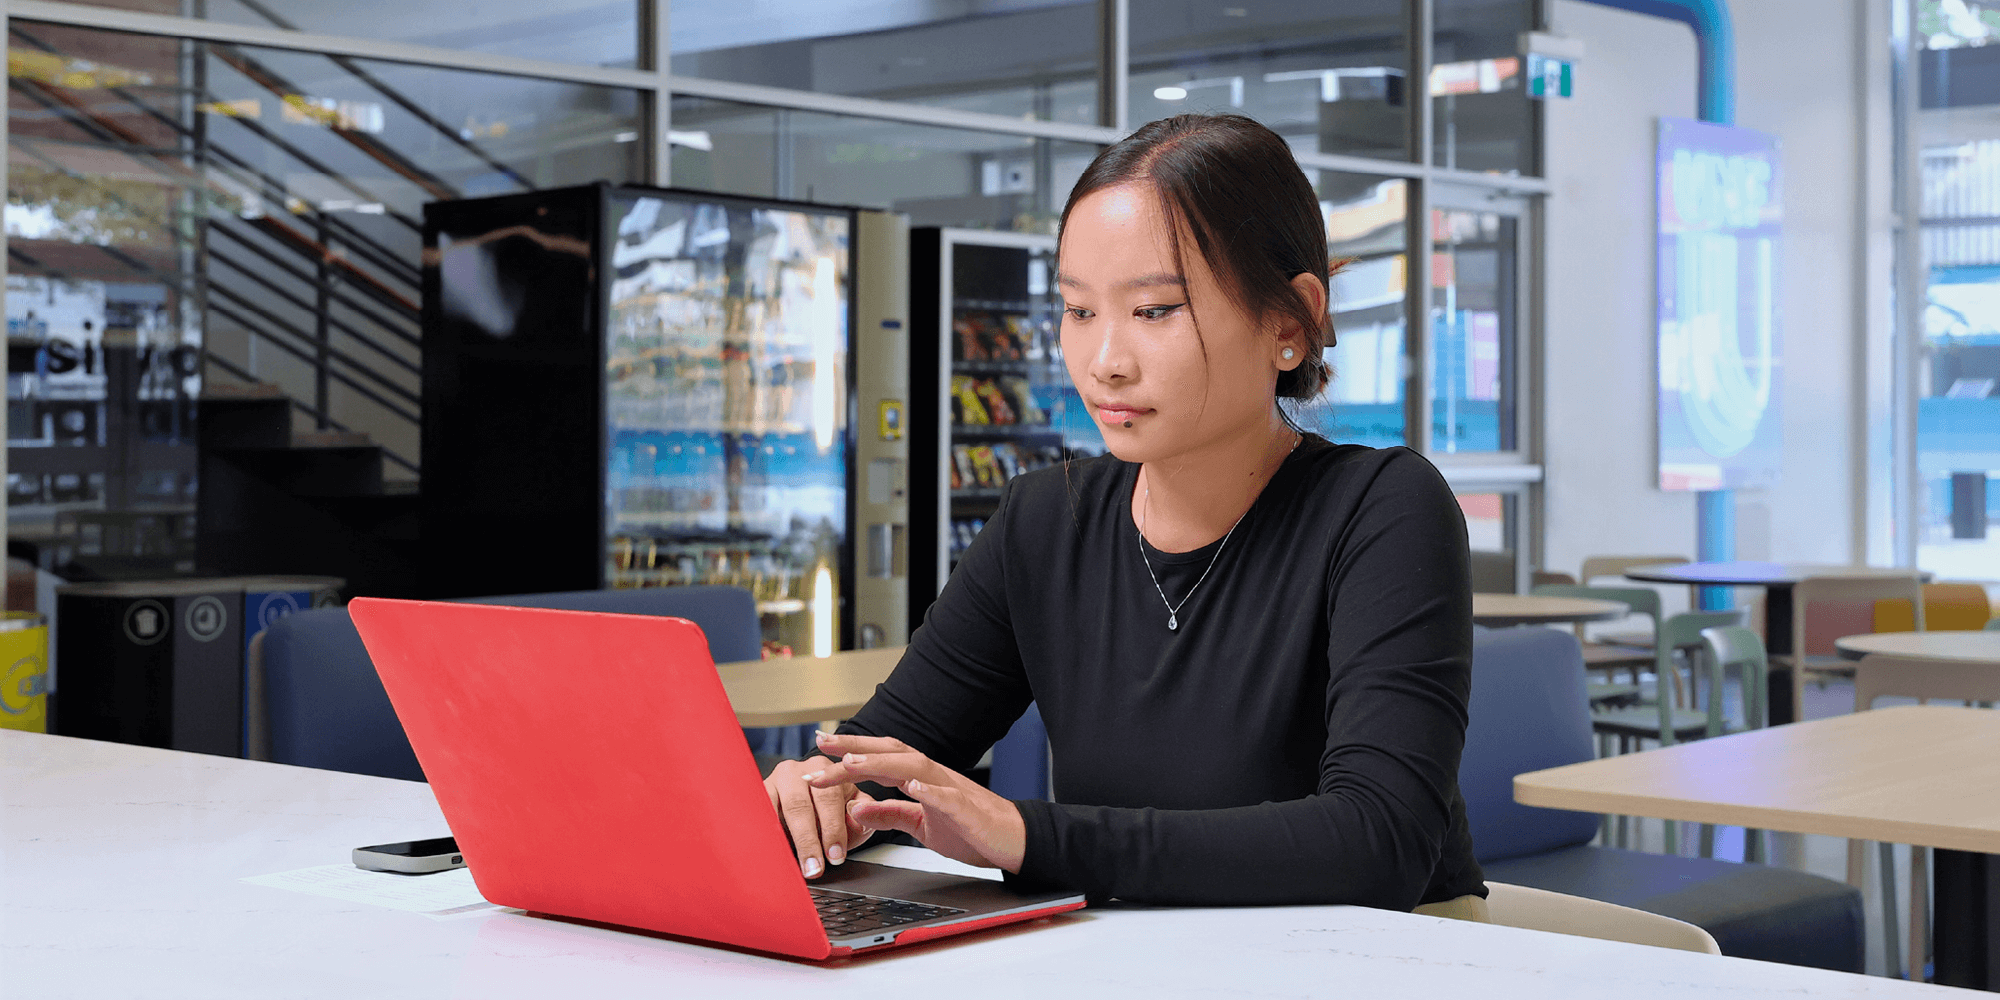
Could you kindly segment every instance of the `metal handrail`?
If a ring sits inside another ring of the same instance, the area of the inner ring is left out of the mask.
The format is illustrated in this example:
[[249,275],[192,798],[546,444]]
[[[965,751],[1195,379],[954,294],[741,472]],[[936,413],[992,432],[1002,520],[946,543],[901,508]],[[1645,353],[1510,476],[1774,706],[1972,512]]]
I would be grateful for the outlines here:
[[[369,362],[326,342],[331,331],[351,338],[405,372],[420,374],[422,368],[349,319],[357,319],[402,344],[421,348],[421,339],[407,331],[421,313],[412,287],[421,281],[421,268],[352,224],[321,212],[309,231],[270,213],[238,221],[211,214],[201,220],[207,229],[255,256],[257,264],[204,244],[203,253],[272,297],[316,316],[317,332],[306,332],[229,285],[210,282],[208,308],[242,326],[247,334],[309,364],[319,382],[317,406],[287,395],[290,404],[325,427],[347,431],[327,410],[324,384],[330,378],[401,419],[420,424],[420,415],[396,400],[419,406],[422,399]],[[198,147],[154,147],[139,134],[53,87],[17,78],[10,87],[108,147],[113,147],[176,183],[231,194],[246,190],[283,204],[289,194],[282,181],[126,88],[107,88],[109,94]],[[346,56],[328,56],[341,69],[521,188],[534,189],[534,183]],[[457,197],[455,187],[386,144],[361,133],[335,128],[338,137],[436,197]],[[231,119],[249,133],[306,168],[319,172],[363,200],[387,204],[364,186],[254,120]],[[282,97],[296,91],[294,85],[241,47],[212,41],[204,49],[254,83]],[[137,273],[179,288],[183,276],[167,274],[114,246],[99,248]],[[204,348],[205,357],[233,376],[254,380],[258,376]],[[9,33],[44,52],[60,51],[13,23]],[[251,10],[280,28],[290,25],[255,0],[241,0]],[[410,231],[422,229],[418,219],[390,209],[383,213]],[[415,473],[418,464],[384,447],[384,458]],[[285,286],[286,278],[313,290],[317,303]],[[189,243],[175,225],[163,227],[183,250]],[[199,155],[212,174],[188,167],[185,157]],[[37,152],[32,155],[70,177],[80,176]],[[216,100],[206,86],[190,90],[198,100]],[[33,266],[50,271],[25,254],[9,253]],[[148,214],[129,204],[125,210],[145,219]],[[334,316],[331,304],[348,311],[352,316]],[[312,261],[318,274],[290,258]],[[237,186],[225,187],[210,178],[223,178]]]
[[[211,292],[221,296],[261,318],[272,327],[312,345],[314,350],[324,352],[329,359],[339,361],[369,379],[384,390],[402,398],[407,402],[421,405],[421,397],[416,393],[404,388],[345,352],[327,345],[319,344],[313,335],[300,330],[285,320],[274,315],[242,294],[226,287],[211,285]],[[277,338],[270,336],[269,329],[255,331],[276,344]],[[413,414],[408,418],[417,423],[419,418]],[[211,300],[210,309],[216,305]]]
[[[368,388],[337,370],[328,367],[328,376],[400,417],[413,423],[421,423],[418,415],[389,400],[383,398]],[[309,364],[314,363],[314,358],[308,353],[262,330],[250,330],[255,334],[274,346]],[[209,308],[216,311],[249,328],[249,324],[229,306],[211,302]]]
[[[456,198],[458,193],[455,188],[382,143],[362,133],[346,129],[334,128],[328,130],[370,157],[419,186],[436,198]],[[223,62],[280,98],[300,94],[300,89],[234,46],[211,42],[207,48]],[[249,119],[235,119],[247,123]]]
[[[248,119],[231,119],[269,144],[334,180],[361,199],[386,203],[376,195],[315,159],[259,123]],[[97,123],[101,131],[122,141],[120,148],[128,152],[136,150],[171,159],[167,161],[178,168],[183,166],[177,160],[187,152],[180,149],[159,149],[148,146],[134,133],[72,106],[72,110]],[[106,87],[104,92],[120,99],[130,107],[174,131],[183,138],[195,138],[194,132],[175,118],[160,111],[127,87]],[[205,148],[222,155],[240,168],[255,173],[269,191],[277,191],[282,202],[284,187],[223,148],[210,144]],[[61,54],[60,50],[19,27],[19,22],[10,22],[9,34],[45,52]],[[385,216],[396,220],[412,231],[421,231],[421,222],[398,212],[386,211]],[[215,102],[218,96],[205,89],[193,95],[201,100]],[[163,174],[185,178],[190,172],[183,168],[179,172],[162,170]],[[36,89],[48,93],[50,89],[36,81],[27,81],[35,84]],[[47,107],[54,107],[49,101],[37,99]],[[10,84],[18,85],[19,78],[10,78]],[[69,105],[69,101],[57,100],[58,104]],[[159,170],[160,164],[150,164]]]
[[[232,242],[305,283],[315,284],[317,279],[300,271],[297,267],[275,253],[260,245],[221,220],[211,217],[208,221],[210,231],[228,238]],[[368,307],[342,293],[343,285],[334,285],[329,291],[341,305],[365,316],[376,325],[411,347],[421,347],[420,338],[403,330],[399,324],[374,312]],[[420,313],[406,311],[402,301],[384,301],[373,297],[374,286],[361,285],[371,296],[371,300],[384,304],[402,314],[405,321],[413,323],[419,319]]]
[[[313,311],[316,307],[222,252],[211,244],[208,251],[209,256],[235,270],[279,297],[302,309]],[[414,374],[421,374],[420,367],[367,334],[330,315],[326,318],[329,325],[400,367]]]
[[[358,65],[351,57],[328,54],[326,58],[403,109],[412,116],[470,153],[486,165],[527,189],[533,190],[536,185],[502,162],[496,159],[478,144],[447,124],[437,119],[400,92],[379,80]],[[287,30],[299,30],[296,25],[255,0],[238,0],[239,4],[266,19],[272,26]]]
[[[313,360],[296,348],[273,337],[231,312],[227,307],[213,304],[209,307],[229,316],[251,334],[267,340],[283,351],[309,363]],[[414,422],[416,416],[381,398],[337,372],[331,372],[332,377],[395,413]],[[285,398],[297,409],[313,417],[319,423],[337,430],[348,431],[347,427],[319,409],[289,395]],[[67,277],[64,273],[10,245],[7,256],[28,266],[60,279]],[[204,345],[202,350],[205,361],[214,363],[231,374],[247,381],[258,381],[257,376],[212,352]],[[377,446],[386,459],[416,474],[422,474],[418,464],[378,442]]]

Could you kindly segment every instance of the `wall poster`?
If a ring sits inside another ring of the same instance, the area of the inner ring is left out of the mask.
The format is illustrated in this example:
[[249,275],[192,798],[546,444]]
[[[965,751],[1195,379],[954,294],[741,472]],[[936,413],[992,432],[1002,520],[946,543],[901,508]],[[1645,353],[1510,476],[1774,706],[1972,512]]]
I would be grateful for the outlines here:
[[1764,487],[1776,482],[1782,460],[1780,323],[1777,313],[1777,262],[1781,219],[1779,157],[1776,137],[1753,130],[1663,117],[1659,122],[1657,153],[1658,484],[1662,490],[1701,491]]

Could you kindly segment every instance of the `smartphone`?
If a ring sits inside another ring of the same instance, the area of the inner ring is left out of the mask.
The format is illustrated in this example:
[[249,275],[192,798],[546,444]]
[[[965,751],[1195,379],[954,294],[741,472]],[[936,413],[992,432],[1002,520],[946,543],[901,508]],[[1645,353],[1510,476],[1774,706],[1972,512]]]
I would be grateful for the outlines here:
[[357,848],[352,851],[352,863],[360,869],[408,874],[424,874],[464,867],[464,859],[453,836],[423,840],[393,843]]

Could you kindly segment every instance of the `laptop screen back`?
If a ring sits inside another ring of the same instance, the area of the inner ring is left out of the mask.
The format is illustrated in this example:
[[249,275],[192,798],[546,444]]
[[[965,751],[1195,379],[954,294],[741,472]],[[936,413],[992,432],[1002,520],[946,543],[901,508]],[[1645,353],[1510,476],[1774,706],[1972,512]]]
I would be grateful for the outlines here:
[[478,605],[357,598],[348,607],[481,893],[495,904],[815,958],[830,948],[698,627],[682,619]]

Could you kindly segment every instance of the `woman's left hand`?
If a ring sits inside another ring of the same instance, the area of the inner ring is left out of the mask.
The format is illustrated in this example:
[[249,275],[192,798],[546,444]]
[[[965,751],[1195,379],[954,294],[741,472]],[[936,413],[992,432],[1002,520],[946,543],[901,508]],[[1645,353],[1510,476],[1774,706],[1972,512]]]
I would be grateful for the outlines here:
[[916,801],[854,799],[849,816],[869,830],[892,829],[908,833],[933,851],[964,863],[1019,873],[1025,849],[1025,824],[1016,805],[895,739],[821,733],[818,737],[818,751],[836,762],[822,770],[802,776],[816,789],[849,782],[870,781],[899,788]]

